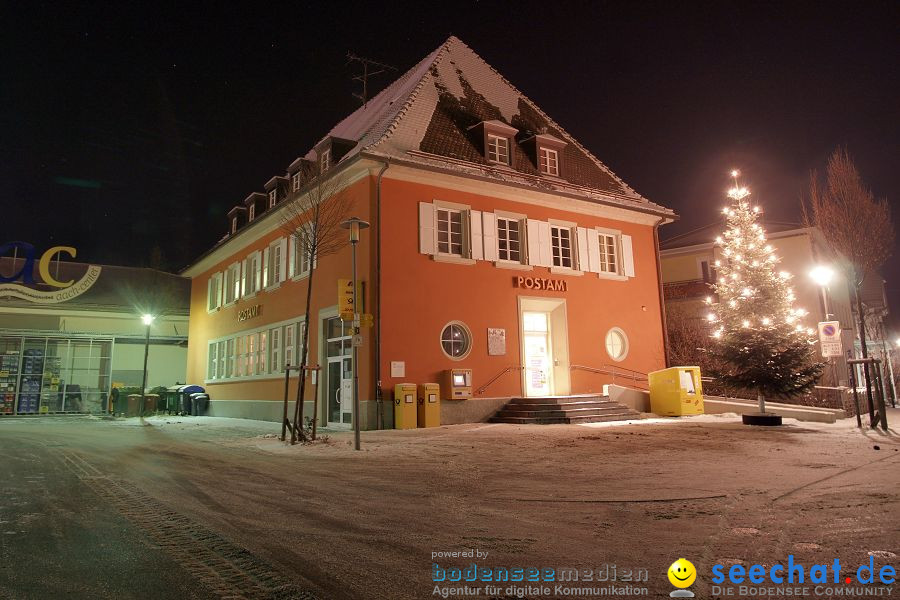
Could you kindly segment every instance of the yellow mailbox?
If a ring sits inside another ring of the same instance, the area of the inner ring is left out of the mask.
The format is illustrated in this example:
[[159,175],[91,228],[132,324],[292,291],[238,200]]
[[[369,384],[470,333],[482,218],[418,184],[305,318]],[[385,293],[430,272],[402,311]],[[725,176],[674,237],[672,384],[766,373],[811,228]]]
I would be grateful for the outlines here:
[[666,416],[677,416],[703,414],[704,410],[700,369],[695,366],[679,366],[649,373],[649,381],[651,412]]
[[395,429],[413,429],[417,427],[416,393],[417,389],[415,384],[407,383],[395,384],[394,391],[394,425]]
[[419,386],[418,391],[418,406],[417,410],[418,422],[418,427],[435,427],[440,426],[440,385],[436,383],[426,383]]

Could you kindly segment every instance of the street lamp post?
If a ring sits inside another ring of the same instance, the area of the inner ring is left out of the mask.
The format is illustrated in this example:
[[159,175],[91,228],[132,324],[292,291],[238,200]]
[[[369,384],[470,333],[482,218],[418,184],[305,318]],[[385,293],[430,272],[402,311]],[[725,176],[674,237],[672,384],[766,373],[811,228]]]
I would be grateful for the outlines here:
[[360,414],[358,366],[358,348],[361,343],[360,336],[360,317],[357,294],[357,272],[356,247],[359,242],[360,230],[369,227],[369,223],[354,216],[341,223],[341,227],[350,231],[350,240],[352,251],[352,279],[353,299],[352,350],[353,400],[354,449],[360,451]]
[[146,326],[145,345],[145,350],[143,366],[143,374],[141,390],[141,400],[139,408],[139,414],[142,419],[144,415],[146,395],[147,375],[147,371],[149,348],[149,343],[151,326],[154,320],[154,316],[150,314],[144,314],[142,317],[142,323]]
[[[827,266],[821,265],[814,267],[809,273],[810,278],[820,287],[821,291],[824,308],[824,316],[823,321],[829,321],[832,315],[829,311],[828,298],[828,287],[834,275],[834,270]],[[831,371],[834,385],[838,384],[837,366],[830,356],[827,361]]]
[[809,275],[814,282],[819,285],[821,290],[825,314],[823,319],[827,321],[831,315],[829,311],[827,289],[834,275],[834,271],[829,267],[820,265],[813,268],[809,273]]

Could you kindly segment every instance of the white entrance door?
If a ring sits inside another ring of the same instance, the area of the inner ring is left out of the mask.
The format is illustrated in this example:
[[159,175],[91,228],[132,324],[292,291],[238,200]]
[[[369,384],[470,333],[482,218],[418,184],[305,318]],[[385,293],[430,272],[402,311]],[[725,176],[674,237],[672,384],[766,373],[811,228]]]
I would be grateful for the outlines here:
[[547,396],[553,395],[553,359],[549,325],[549,313],[541,312],[523,312],[523,337],[525,366],[525,386],[526,396],[532,397]]

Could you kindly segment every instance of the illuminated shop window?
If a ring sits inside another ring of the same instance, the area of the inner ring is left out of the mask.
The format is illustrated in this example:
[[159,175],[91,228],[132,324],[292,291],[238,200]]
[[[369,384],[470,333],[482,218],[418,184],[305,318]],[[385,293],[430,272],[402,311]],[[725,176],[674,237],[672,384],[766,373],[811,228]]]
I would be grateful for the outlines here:
[[605,344],[606,350],[611,359],[618,362],[623,360],[627,355],[629,348],[628,339],[624,331],[618,327],[614,327],[607,332],[605,339]]
[[466,326],[462,322],[455,321],[446,325],[441,334],[441,346],[443,351],[449,358],[457,360],[464,358],[469,352],[471,348],[471,334]]

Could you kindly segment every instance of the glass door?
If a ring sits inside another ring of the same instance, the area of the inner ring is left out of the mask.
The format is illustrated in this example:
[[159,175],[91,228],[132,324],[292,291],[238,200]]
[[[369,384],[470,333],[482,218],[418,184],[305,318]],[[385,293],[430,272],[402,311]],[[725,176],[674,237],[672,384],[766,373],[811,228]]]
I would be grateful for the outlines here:
[[525,366],[525,386],[526,396],[533,397],[549,396],[553,394],[552,368],[553,364],[552,349],[550,341],[549,320],[549,314],[544,312],[523,312],[523,338]]
[[345,325],[339,318],[330,318],[325,323],[325,346],[327,350],[327,366],[326,375],[327,379],[325,387],[328,427],[348,428],[352,425],[353,412],[352,393],[352,369],[351,354],[352,350],[349,324]]

